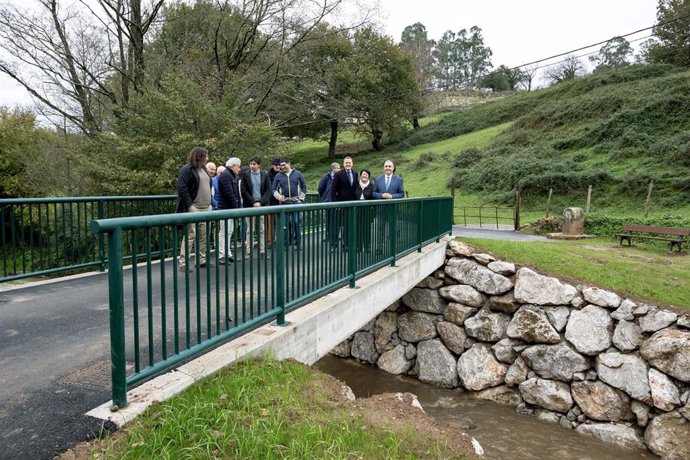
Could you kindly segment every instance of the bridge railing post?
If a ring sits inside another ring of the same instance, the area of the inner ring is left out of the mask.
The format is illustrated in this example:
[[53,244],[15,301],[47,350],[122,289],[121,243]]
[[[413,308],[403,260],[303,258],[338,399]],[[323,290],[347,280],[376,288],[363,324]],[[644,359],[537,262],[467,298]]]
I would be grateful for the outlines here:
[[[98,236],[98,245],[100,265],[99,268],[100,272],[105,271],[106,264],[105,245],[105,236],[102,232]],[[98,209],[97,211],[98,215],[98,219],[105,219],[105,204],[103,199],[98,199]]]
[[424,207],[426,202],[420,200],[419,204],[418,221],[417,223],[418,227],[418,247],[417,252],[422,252],[423,240],[423,227],[424,219],[423,221]]
[[276,282],[276,293],[277,307],[281,309],[277,316],[277,325],[281,326],[285,325],[285,309],[286,305],[285,296],[285,273],[286,269],[285,264],[285,247],[286,215],[284,210],[277,215],[278,219],[275,238],[273,243],[277,248],[275,272]]
[[348,271],[350,279],[349,284],[350,288],[356,288],[356,260],[357,246],[356,231],[357,227],[356,216],[356,212],[357,208],[355,206],[351,206],[348,210],[348,220],[347,224],[348,234],[348,239],[347,243],[348,247]]
[[127,406],[127,395],[125,341],[124,290],[123,275],[122,239],[122,228],[115,228],[108,236],[109,252],[108,256],[109,264],[108,280],[109,284],[109,301],[110,327],[112,392],[113,408],[123,408]]
[[398,230],[397,232],[398,209],[398,205],[399,204],[395,203],[390,207],[393,208],[389,211],[391,216],[391,248],[392,256],[391,267],[396,267],[397,248]]

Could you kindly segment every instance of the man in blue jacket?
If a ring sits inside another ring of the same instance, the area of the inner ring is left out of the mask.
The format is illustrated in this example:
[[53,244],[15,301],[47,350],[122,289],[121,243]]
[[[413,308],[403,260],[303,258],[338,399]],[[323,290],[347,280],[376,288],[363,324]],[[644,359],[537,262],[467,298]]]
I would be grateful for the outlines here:
[[[219,192],[217,198],[219,210],[238,209],[242,207],[240,190],[239,185],[239,177],[241,166],[241,161],[235,157],[230,157],[226,163],[226,170],[220,175],[218,183]],[[218,255],[220,264],[234,261],[232,249],[233,247],[232,238],[234,231],[234,221],[230,219],[219,221]]]
[[[307,190],[306,182],[300,171],[292,169],[290,160],[286,159],[282,159],[280,165],[281,170],[276,176],[272,185],[273,195],[281,205],[292,205],[303,204]],[[295,244],[299,250],[301,243],[301,212],[290,212],[287,216],[288,221],[287,226],[284,230],[284,242],[287,247],[290,244]]]

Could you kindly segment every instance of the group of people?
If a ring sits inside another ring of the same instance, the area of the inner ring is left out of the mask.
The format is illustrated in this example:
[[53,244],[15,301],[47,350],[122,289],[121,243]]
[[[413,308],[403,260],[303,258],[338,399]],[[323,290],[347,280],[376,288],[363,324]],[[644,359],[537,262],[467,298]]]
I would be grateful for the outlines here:
[[[371,172],[367,169],[363,169],[358,173],[353,168],[353,158],[347,155],[343,160],[343,166],[336,162],[332,163],[329,171],[321,179],[318,186],[318,191],[321,202],[340,202],[358,200],[387,199],[397,199],[405,197],[402,177],[395,174],[395,164],[390,160],[385,160],[384,165],[384,173],[371,180]],[[346,248],[348,240],[348,215],[340,209],[328,209],[326,220],[326,233],[332,251],[336,250],[341,240]],[[371,222],[367,215],[367,211],[363,208],[358,213],[360,225],[357,239],[361,247],[366,247],[369,243],[370,233],[365,223],[367,221]]]
[[[293,168],[289,159],[272,159],[269,171],[261,169],[261,158],[257,156],[250,158],[248,167],[242,167],[240,158],[230,157],[223,167],[209,162],[208,151],[202,147],[195,147],[190,152],[186,163],[179,171],[177,185],[177,203],[176,212],[198,212],[280,205],[294,205],[304,203],[307,191],[306,182],[301,172]],[[318,192],[321,202],[339,202],[359,200],[404,198],[403,179],[395,173],[395,164],[390,160],[385,161],[383,174],[378,176],[372,182],[370,170],[362,169],[359,173],[353,169],[353,158],[348,156],[343,159],[343,168],[337,163],[332,163],[330,171],[323,176],[318,185]],[[240,247],[244,247],[246,259],[250,257],[255,234],[258,238],[259,256],[264,259],[266,252],[266,242],[271,242],[276,233],[276,220],[273,215],[253,217],[240,223]],[[187,233],[182,242],[178,262],[180,271],[188,270],[187,263],[189,251],[194,251],[200,267],[206,267],[207,243],[207,230],[205,221],[196,225],[187,225]],[[232,219],[219,221],[217,247],[219,264],[234,262],[233,249],[238,245],[230,244],[235,230],[235,224]],[[328,209],[326,223],[327,239],[334,250],[341,237],[345,244],[348,240],[346,215],[339,213],[340,209]],[[289,212],[284,231],[285,246],[293,244],[299,248],[301,244],[301,212]],[[361,242],[367,236],[359,234]]]
[[[243,168],[240,159],[236,157],[229,158],[223,167],[208,161],[208,151],[202,147],[195,147],[190,152],[186,163],[178,172],[176,212],[198,212],[303,203],[307,192],[306,182],[300,172],[293,169],[288,159],[272,159],[270,171],[261,170],[261,158],[257,156],[250,158],[249,167]],[[269,215],[265,219],[258,216],[242,222],[240,227],[242,234],[240,241],[244,241],[245,258],[250,258],[254,235],[258,233],[259,256],[264,259],[266,252],[266,238],[271,241],[275,233],[275,220]],[[187,225],[187,234],[182,240],[178,263],[180,271],[187,270],[188,254],[193,247],[200,267],[206,267],[207,243],[207,231],[205,222],[201,222],[197,225]],[[223,264],[234,261],[232,238],[235,231],[235,224],[232,219],[219,221],[217,250],[219,263]],[[299,245],[301,241],[300,225],[301,221],[299,213],[290,213],[289,241]]]

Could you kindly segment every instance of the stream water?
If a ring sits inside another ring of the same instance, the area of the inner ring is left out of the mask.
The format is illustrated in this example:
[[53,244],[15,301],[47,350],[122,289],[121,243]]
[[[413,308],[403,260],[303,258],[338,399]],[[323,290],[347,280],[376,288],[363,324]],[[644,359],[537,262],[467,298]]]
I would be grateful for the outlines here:
[[367,365],[327,355],[313,366],[349,385],[358,398],[384,393],[409,392],[417,396],[425,411],[447,425],[464,431],[475,437],[483,447],[486,459],[546,459],[611,460],[654,459],[659,458],[647,451],[625,449],[550,423],[537,420],[534,416],[518,415],[513,408],[470,397],[459,390],[446,389],[425,384],[411,378],[392,375]]

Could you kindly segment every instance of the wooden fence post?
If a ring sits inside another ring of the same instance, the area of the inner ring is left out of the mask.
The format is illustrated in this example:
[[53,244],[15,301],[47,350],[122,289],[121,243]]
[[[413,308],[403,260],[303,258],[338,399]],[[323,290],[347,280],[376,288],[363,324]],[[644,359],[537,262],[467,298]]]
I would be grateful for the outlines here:
[[519,187],[516,187],[515,196],[515,202],[514,225],[514,230],[518,230],[520,227],[520,213],[521,195],[521,191]]
[[646,200],[644,212],[644,218],[646,219],[648,216],[650,206],[652,190],[653,188],[653,180],[650,180],[648,187],[647,197]]

